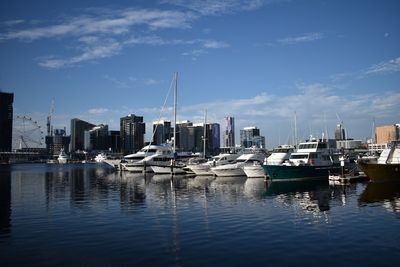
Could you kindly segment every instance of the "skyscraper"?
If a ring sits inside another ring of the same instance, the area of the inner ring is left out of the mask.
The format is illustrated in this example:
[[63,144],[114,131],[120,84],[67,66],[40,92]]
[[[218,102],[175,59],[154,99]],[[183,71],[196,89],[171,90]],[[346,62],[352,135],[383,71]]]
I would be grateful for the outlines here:
[[12,137],[13,117],[13,104],[14,94],[12,93],[6,93],[0,92],[0,151],[4,151],[7,152],[11,151],[12,145]]
[[74,152],[78,150],[84,150],[84,132],[92,129],[95,125],[85,121],[75,118],[71,120],[71,152]]
[[241,147],[248,148],[255,146],[256,147],[261,148],[265,148],[265,138],[264,136],[260,136],[260,130],[256,127],[246,127],[241,130],[240,131],[240,139]]
[[125,154],[134,153],[141,149],[144,145],[145,124],[142,116],[136,116],[133,114],[129,114],[129,115],[120,119],[120,124],[121,146],[122,152]]
[[335,131],[335,139],[338,140],[346,140],[345,131],[345,129],[343,125],[342,124],[338,124]]
[[90,130],[85,131],[84,134],[85,137],[84,142],[84,147],[86,151],[101,151],[108,150],[110,147],[110,140],[108,128],[108,125],[105,125],[101,124],[99,125],[94,127]]
[[154,121],[153,124],[153,132],[154,134],[152,143],[158,145],[165,143],[166,143],[167,140],[171,140],[172,136],[172,132],[171,123],[170,121],[160,120],[162,121]]
[[225,122],[224,137],[224,146],[227,147],[235,147],[235,130],[234,117],[233,117],[228,116],[224,118]]

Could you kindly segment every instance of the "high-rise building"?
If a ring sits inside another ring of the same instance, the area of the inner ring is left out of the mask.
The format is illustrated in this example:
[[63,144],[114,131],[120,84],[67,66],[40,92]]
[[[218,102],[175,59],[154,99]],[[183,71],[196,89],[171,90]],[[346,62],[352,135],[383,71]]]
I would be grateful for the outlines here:
[[195,141],[189,142],[189,135],[192,134],[193,136],[193,129],[190,134],[189,131],[189,127],[190,127],[194,126],[192,122],[188,120],[184,120],[176,123],[176,146],[177,150],[184,151],[192,151],[193,143]]
[[167,140],[171,140],[173,133],[172,134],[171,122],[169,121],[162,120],[160,121],[154,121],[153,124],[153,132],[154,134],[152,144],[154,144],[159,145],[167,142]]
[[121,143],[122,153],[127,154],[134,153],[141,149],[144,145],[145,124],[142,116],[136,116],[133,114],[129,114],[129,115],[120,119],[120,125]]
[[109,130],[109,143],[110,145],[109,150],[111,150],[111,152],[120,152],[121,150],[121,144],[120,131],[111,130],[110,132]]
[[342,124],[338,124],[335,130],[335,139],[338,140],[346,140],[345,129],[343,125]]
[[12,137],[13,117],[13,107],[14,93],[6,93],[0,92],[0,151],[10,152],[12,148]]
[[207,152],[213,155],[215,155],[219,153],[220,149],[220,125],[217,123],[209,123],[211,124],[207,124],[207,130],[206,134],[208,145],[206,142],[208,150]]
[[94,127],[90,130],[84,132],[84,149],[88,151],[103,151],[108,150],[110,146],[109,142],[110,140],[109,136],[108,125],[105,125],[101,124],[99,125]]
[[235,130],[234,117],[232,117],[228,116],[224,118],[225,122],[224,136],[223,137],[224,143],[224,147],[235,147]]
[[74,152],[78,150],[84,150],[84,141],[85,131],[91,130],[95,125],[85,121],[75,118],[71,120],[71,152]]
[[240,139],[241,147],[248,148],[252,147],[265,148],[265,138],[264,136],[260,136],[260,130],[256,127],[246,127],[241,130],[240,131]]
[[395,141],[400,140],[400,124],[395,124],[393,125],[389,125],[377,127],[375,128],[376,142],[378,144],[384,144],[392,142],[390,141]]
[[54,156],[59,154],[62,148],[65,152],[69,152],[70,140],[70,136],[66,136],[66,130],[65,128],[63,129],[54,129],[50,136],[46,136],[45,143],[46,141],[46,148],[48,155],[52,155]]

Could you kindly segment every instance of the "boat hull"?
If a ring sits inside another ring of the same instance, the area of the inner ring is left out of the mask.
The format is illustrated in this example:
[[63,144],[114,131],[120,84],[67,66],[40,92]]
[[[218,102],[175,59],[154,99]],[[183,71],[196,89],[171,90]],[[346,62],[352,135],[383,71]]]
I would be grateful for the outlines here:
[[152,169],[155,174],[186,174],[186,171],[182,168],[184,167],[175,167],[171,168],[171,166],[151,166]]
[[252,178],[257,178],[264,177],[265,175],[263,167],[260,165],[256,165],[258,166],[245,166],[243,169],[247,177]]
[[274,165],[263,165],[264,173],[273,181],[288,181],[295,180],[318,179],[324,179],[328,180],[329,172],[336,169],[329,166],[312,166],[308,165],[302,166],[296,166]]
[[206,165],[201,164],[199,165],[190,165],[189,167],[193,173],[197,175],[198,176],[213,176],[214,174],[215,173],[211,172],[211,168],[208,164]]
[[216,167],[211,168],[211,170],[216,176],[221,177],[227,177],[242,176],[246,176],[246,175],[242,168],[243,166],[244,165],[234,164],[226,164],[228,165],[224,165]]
[[371,181],[392,181],[396,180],[400,181],[400,164],[381,164],[364,162],[360,161],[361,162],[357,162],[357,163],[359,167],[368,177]]

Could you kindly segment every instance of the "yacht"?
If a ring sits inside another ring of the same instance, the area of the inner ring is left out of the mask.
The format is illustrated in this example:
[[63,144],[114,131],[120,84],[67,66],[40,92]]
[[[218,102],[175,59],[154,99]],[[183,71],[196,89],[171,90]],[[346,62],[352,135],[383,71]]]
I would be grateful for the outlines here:
[[107,156],[106,154],[102,152],[103,153],[100,153],[94,158],[95,162],[100,163],[105,162],[103,161],[107,160]]
[[236,159],[240,156],[239,154],[223,153],[213,157],[205,163],[188,165],[188,168],[198,176],[212,176],[215,174],[211,171],[211,167],[214,167],[232,163],[236,162]]
[[173,154],[172,149],[170,145],[166,144],[167,145],[149,145],[144,147],[136,153],[124,156],[124,161],[126,162],[121,163],[123,169],[128,171],[135,172],[153,172],[151,166],[156,165],[164,165],[169,166],[169,161],[173,158]]
[[271,165],[280,165],[286,161],[289,160],[291,153],[293,153],[295,151],[295,147],[291,145],[281,145],[274,149],[273,148],[272,154],[269,156],[264,164]]
[[67,163],[67,162],[69,159],[68,155],[65,153],[64,149],[61,149],[60,153],[57,159],[58,163],[63,164]]
[[268,164],[273,165],[280,165],[284,162],[289,159],[291,153],[295,151],[295,147],[291,145],[280,145],[272,151],[271,155],[266,158],[265,158],[263,162],[255,162],[251,165],[244,165],[243,169],[247,177],[250,178],[264,177],[266,176],[262,165]]
[[248,178],[256,178],[265,177],[264,168],[263,170],[262,164],[266,164],[267,161],[265,157],[263,163],[262,163],[255,161],[251,164],[245,165],[243,168],[243,170],[245,174]]
[[357,160],[357,164],[362,171],[366,174],[371,181],[384,181],[395,180],[400,181],[400,141],[394,141],[387,146],[387,148],[382,151],[378,159],[370,158],[369,159],[363,158]]
[[211,170],[216,176],[221,177],[243,176],[247,176],[243,169],[246,165],[250,165],[251,167],[254,163],[258,163],[263,162],[266,157],[266,153],[263,151],[257,151],[252,152],[248,151],[245,151],[245,153],[238,157],[235,163],[222,165],[214,167],[211,168]]
[[264,164],[263,166],[265,174],[274,181],[287,181],[291,180],[314,179],[319,178],[328,180],[329,173],[330,171],[334,172],[340,170],[340,166],[338,156],[339,154],[335,150],[330,148],[329,144],[326,140],[320,139],[310,138],[310,140],[300,144],[296,152],[291,153],[289,160],[284,162],[280,165]]

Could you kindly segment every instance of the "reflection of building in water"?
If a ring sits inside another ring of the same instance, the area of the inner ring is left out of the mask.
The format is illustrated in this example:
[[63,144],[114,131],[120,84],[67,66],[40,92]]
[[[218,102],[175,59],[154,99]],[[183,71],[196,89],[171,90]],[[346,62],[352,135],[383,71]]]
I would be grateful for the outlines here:
[[0,222],[0,234],[4,233],[8,233],[10,232],[11,222],[11,171],[9,165],[4,165],[6,166],[0,166]]

